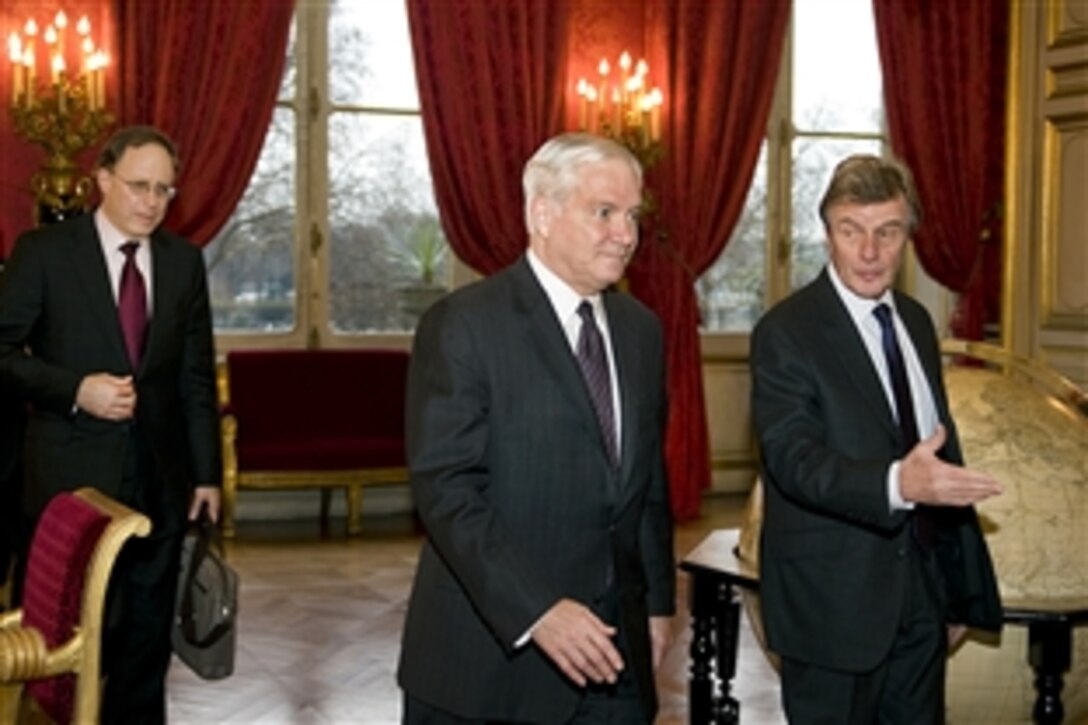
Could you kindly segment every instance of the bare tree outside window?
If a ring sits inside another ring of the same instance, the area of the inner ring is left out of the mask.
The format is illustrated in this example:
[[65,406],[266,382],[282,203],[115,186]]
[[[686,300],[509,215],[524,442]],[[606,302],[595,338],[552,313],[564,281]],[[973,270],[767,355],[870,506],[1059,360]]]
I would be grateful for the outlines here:
[[[235,333],[287,332],[294,328],[302,305],[311,304],[311,295],[296,294],[302,275],[313,274],[309,268],[295,269],[300,244],[324,259],[327,275],[307,278],[309,284],[325,285],[312,298],[327,298],[328,306],[309,309],[309,319],[327,317],[322,323],[334,334],[411,331],[423,309],[448,289],[450,255],[435,206],[420,117],[405,4],[333,0],[300,7],[288,52],[288,63],[278,105],[261,157],[245,195],[231,220],[206,251],[217,331]],[[327,41],[308,43],[310,78],[325,74],[326,83],[296,82],[300,66],[295,39],[303,14],[308,22],[324,22],[316,35]],[[316,215],[318,209],[327,223],[327,240],[312,229],[298,229],[298,219]],[[310,87],[327,88],[327,102],[314,101]],[[317,138],[324,140],[324,156],[314,153]],[[299,195],[296,179],[311,179]],[[325,183],[312,182],[319,175]]]
[[[697,283],[704,332],[748,332],[769,303],[814,279],[826,262],[825,235],[816,207],[835,163],[851,153],[881,151],[884,133],[882,87],[871,0],[795,0],[790,47],[791,71],[781,77],[791,86],[790,102],[776,104],[768,128],[788,130],[786,152],[772,155],[764,144],[741,217],[724,252]],[[788,289],[774,289],[770,271],[787,267]],[[778,179],[786,179],[790,188],[780,189]]]
[[[295,131],[296,123],[294,110],[281,102],[275,110],[258,162],[242,200],[226,224],[204,250],[215,327],[216,331],[247,332],[282,332],[292,329],[296,319],[295,239],[296,215],[295,175],[296,155]],[[293,98],[297,74],[295,55],[297,26],[293,25],[289,38],[285,71],[279,94],[280,100]]]

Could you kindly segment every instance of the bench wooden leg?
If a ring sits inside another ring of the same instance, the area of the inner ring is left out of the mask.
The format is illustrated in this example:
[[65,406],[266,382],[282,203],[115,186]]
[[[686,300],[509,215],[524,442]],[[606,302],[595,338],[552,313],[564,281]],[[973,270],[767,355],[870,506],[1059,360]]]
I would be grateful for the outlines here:
[[220,518],[221,533],[224,539],[232,539],[235,535],[235,518],[237,487],[236,476],[229,473],[224,477],[221,495]]
[[347,519],[347,531],[348,535],[359,535],[362,529],[361,522],[362,494],[362,487],[358,484],[353,484],[346,487]]
[[331,505],[332,489],[324,487],[319,489],[320,499],[319,519],[320,523],[320,535],[327,538],[330,534],[329,520]]

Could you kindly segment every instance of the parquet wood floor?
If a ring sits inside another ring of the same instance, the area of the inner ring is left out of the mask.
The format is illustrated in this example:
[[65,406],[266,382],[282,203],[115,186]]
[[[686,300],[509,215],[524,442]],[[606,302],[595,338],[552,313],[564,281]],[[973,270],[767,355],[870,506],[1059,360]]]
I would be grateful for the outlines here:
[[[422,537],[409,517],[388,515],[364,519],[363,536],[346,538],[335,524],[331,535],[321,538],[317,520],[282,522],[240,522],[237,540],[228,544],[228,558],[241,575],[240,625],[234,676],[219,682],[200,681],[176,659],[169,675],[169,722],[181,725],[213,723],[270,723],[391,725],[400,721],[401,693],[394,679],[402,620]],[[674,641],[658,679],[662,708],[656,725],[685,724],[689,640],[685,581],[681,573]],[[748,631],[741,646],[753,653],[742,657],[736,685],[744,703],[744,721],[772,725],[784,722],[778,711],[777,679]],[[691,549],[711,529],[738,525],[745,500],[739,496],[709,498],[701,519],[678,526],[675,539],[678,558]]]
[[[169,721],[178,725],[233,724],[393,725],[399,722],[402,696],[394,678],[402,620],[422,537],[409,516],[387,515],[364,518],[362,536],[344,537],[342,522],[323,538],[316,518],[289,522],[240,521],[238,538],[228,545],[228,556],[241,575],[240,627],[235,675],[221,682],[201,682],[176,660],[169,676]],[[953,658],[948,683],[949,721],[952,725],[1011,725],[1030,722],[1034,692],[1026,662],[1027,643],[1024,628],[1007,627],[1003,635],[1012,649],[1003,654],[970,643],[977,661],[965,657],[967,646]],[[783,725],[777,677],[754,636],[744,613],[734,692],[740,701],[742,725]],[[657,677],[662,710],[655,725],[679,725],[687,722],[687,681],[690,643],[686,576],[680,572],[673,644]],[[704,501],[702,518],[677,526],[675,540],[678,560],[713,529],[739,526],[745,501],[741,496],[713,496]],[[1078,664],[1066,677],[1066,724],[1086,725],[1084,665]]]

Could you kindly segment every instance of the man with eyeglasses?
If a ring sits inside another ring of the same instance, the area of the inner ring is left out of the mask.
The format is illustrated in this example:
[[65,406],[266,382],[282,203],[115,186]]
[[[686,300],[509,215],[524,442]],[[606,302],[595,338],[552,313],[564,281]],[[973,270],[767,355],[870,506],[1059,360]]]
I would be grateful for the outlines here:
[[126,544],[111,584],[104,652],[105,691],[101,719],[103,723],[160,723],[165,721],[165,678],[171,655],[170,638],[181,543],[187,523],[205,507],[212,519],[218,519],[220,470],[212,326],[204,263],[199,248],[159,228],[174,192],[178,161],[173,142],[155,128],[138,126],[121,129],[106,143],[94,174],[102,199],[96,212],[25,233],[18,241],[0,285],[0,384],[29,403],[24,462],[24,507],[34,520],[54,494],[90,484],[150,517],[153,527],[150,537]]

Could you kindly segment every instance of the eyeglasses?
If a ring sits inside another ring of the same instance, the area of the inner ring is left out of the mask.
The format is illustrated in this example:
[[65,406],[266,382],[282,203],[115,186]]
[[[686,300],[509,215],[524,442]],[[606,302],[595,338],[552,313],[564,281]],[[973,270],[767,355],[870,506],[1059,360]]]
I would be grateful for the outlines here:
[[140,180],[134,181],[126,179],[114,172],[110,173],[125,185],[133,195],[144,198],[153,193],[156,199],[167,201],[173,200],[177,193],[177,188],[160,183],[154,183],[144,180]]

